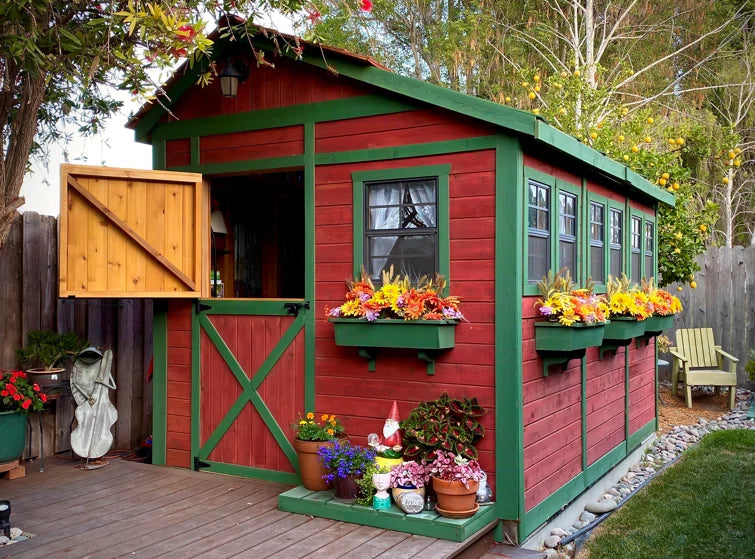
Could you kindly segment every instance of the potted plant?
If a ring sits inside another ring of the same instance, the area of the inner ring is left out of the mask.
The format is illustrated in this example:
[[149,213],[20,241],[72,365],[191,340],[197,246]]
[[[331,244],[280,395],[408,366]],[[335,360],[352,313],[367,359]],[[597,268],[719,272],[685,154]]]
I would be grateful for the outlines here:
[[355,502],[359,492],[358,479],[363,478],[370,464],[374,464],[375,454],[371,449],[351,445],[347,440],[336,441],[331,445],[320,447],[317,453],[322,460],[323,465],[329,471],[323,478],[332,484],[336,499],[351,503]]
[[409,348],[424,350],[435,350],[455,347],[454,326],[464,317],[459,309],[459,297],[442,295],[446,288],[445,279],[439,274],[433,279],[421,277],[414,287],[407,276],[401,277],[394,275],[392,267],[382,273],[382,286],[376,290],[367,272],[362,269],[361,277],[347,283],[349,289],[344,303],[332,309],[326,308],[326,313],[334,325],[335,343],[341,346]]
[[377,486],[388,488],[390,487],[390,467],[382,465],[376,461],[367,464],[365,471],[361,478],[357,478],[356,482],[359,489],[355,503],[368,506],[372,505],[375,509],[380,510],[390,508],[390,495],[386,493],[388,502],[377,503],[373,500],[377,492]]
[[603,341],[601,345],[601,359],[606,351],[614,352],[619,347],[628,345],[633,338],[644,336],[645,328],[645,321],[652,313],[652,306],[645,292],[636,286],[631,286],[629,278],[623,273],[620,278],[608,277],[606,283],[607,294],[606,294],[610,320],[605,328]]
[[299,464],[299,472],[304,486],[313,491],[323,491],[329,489],[324,476],[328,473],[317,453],[321,446],[327,446],[339,438],[344,436],[344,428],[340,421],[335,415],[322,414],[317,421],[314,412],[309,412],[292,425],[294,429],[294,436],[293,445],[296,452]]
[[434,459],[434,452],[439,449],[454,452],[466,458],[477,459],[477,451],[475,445],[484,437],[485,429],[479,419],[487,412],[475,398],[452,398],[444,392],[438,399],[419,403],[401,423],[404,433],[404,457],[408,460],[413,460],[426,464]]
[[26,373],[19,371],[14,371],[9,373],[1,373],[0,381],[0,463],[18,459],[23,453],[26,436],[26,415],[36,411],[41,411],[47,398],[39,385],[30,381]]
[[405,512],[409,514],[421,512],[424,505],[425,487],[429,480],[428,467],[414,461],[406,461],[394,467],[390,473],[390,485],[393,498],[397,505]]
[[27,367],[27,371],[32,379],[42,387],[49,388],[61,386],[67,379],[66,368],[60,366],[83,350],[88,344],[72,332],[61,334],[49,331],[29,331],[26,346],[18,351],[19,360]]
[[651,316],[647,318],[645,325],[645,336],[649,337],[661,335],[662,331],[673,326],[674,315],[682,311],[682,306],[680,300],[667,291],[654,286],[652,278],[648,282],[643,281],[643,291],[646,295],[651,306],[652,312]]
[[436,509],[440,515],[455,518],[466,518],[475,514],[479,507],[476,502],[476,493],[479,487],[479,482],[486,476],[476,460],[468,460],[461,456],[450,452],[438,450],[435,459],[431,462],[428,469],[431,476],[433,489],[436,493],[438,502]]

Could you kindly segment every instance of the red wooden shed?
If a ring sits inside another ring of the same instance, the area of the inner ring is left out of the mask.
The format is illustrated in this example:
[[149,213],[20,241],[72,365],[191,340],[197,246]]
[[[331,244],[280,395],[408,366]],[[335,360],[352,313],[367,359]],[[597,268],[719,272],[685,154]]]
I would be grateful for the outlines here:
[[[306,409],[341,415],[353,441],[364,443],[367,433],[378,430],[394,398],[403,417],[418,401],[436,398],[441,392],[478,398],[488,410],[479,458],[495,489],[495,505],[485,509],[484,518],[515,522],[523,539],[622,460],[656,429],[656,361],[653,337],[608,352],[592,346],[583,354],[536,350],[534,281],[565,264],[580,283],[590,276],[601,284],[610,273],[625,272],[635,280],[656,275],[656,205],[673,197],[625,167],[553,128],[535,115],[393,74],[369,58],[305,43],[301,61],[274,51],[272,41],[260,36],[254,46],[268,52],[276,67],[258,66],[240,46],[220,45],[218,58],[250,69],[235,98],[222,97],[219,82],[203,88],[196,85],[196,70],[181,69],[168,85],[169,103],[146,106],[129,123],[138,140],[153,145],[153,172],[64,166],[61,232],[61,296],[156,297],[153,449],[154,463],[295,483],[299,483],[290,425]],[[371,354],[337,344],[322,309],[342,303],[346,284],[363,266],[374,276],[391,264],[406,271],[444,273],[468,320],[456,325],[454,346],[422,353],[409,342]],[[419,211],[415,221],[393,218]],[[383,526],[400,529],[398,519]],[[350,520],[369,522],[353,512]]]

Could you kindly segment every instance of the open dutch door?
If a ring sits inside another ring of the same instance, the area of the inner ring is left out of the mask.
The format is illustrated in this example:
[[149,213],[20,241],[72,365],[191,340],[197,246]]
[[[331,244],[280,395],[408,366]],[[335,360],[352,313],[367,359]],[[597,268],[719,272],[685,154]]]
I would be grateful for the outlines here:
[[61,165],[61,206],[59,234],[59,297],[200,297],[207,282],[202,282],[202,265],[204,205],[209,203],[201,174],[72,165]]

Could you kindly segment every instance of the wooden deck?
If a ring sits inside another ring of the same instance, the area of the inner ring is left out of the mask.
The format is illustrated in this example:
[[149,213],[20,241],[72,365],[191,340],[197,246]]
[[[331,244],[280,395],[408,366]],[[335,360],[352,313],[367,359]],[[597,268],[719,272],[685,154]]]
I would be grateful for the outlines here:
[[464,548],[465,544],[280,511],[277,507],[279,494],[291,488],[286,485],[221,475],[154,466],[114,459],[103,469],[88,471],[76,470],[70,460],[46,460],[46,472],[38,473],[38,462],[27,466],[27,477],[10,481],[0,479],[0,498],[12,500],[11,524],[35,536],[29,540],[0,548],[0,558],[11,557],[15,559],[96,557],[179,558],[201,557],[216,558],[240,557],[293,559],[298,558],[408,558],[439,559],[453,556]]

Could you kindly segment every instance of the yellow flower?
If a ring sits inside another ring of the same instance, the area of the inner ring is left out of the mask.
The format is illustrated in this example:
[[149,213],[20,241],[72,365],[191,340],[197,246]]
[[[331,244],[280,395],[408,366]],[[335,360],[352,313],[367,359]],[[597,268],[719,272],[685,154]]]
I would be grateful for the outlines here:
[[321,421],[325,421],[328,420],[328,414],[325,414],[321,415]]
[[326,430],[327,434],[331,436],[335,435],[334,434],[334,430],[329,428],[329,429]]
[[309,412],[306,414],[306,418],[309,420],[315,419],[314,418],[314,414],[313,412]]
[[329,418],[331,422],[334,422],[336,418],[336,416],[334,415],[330,415],[330,418]]
[[303,420],[300,420],[299,423],[299,425],[303,425],[307,424],[307,421]]

